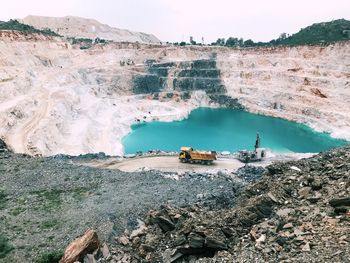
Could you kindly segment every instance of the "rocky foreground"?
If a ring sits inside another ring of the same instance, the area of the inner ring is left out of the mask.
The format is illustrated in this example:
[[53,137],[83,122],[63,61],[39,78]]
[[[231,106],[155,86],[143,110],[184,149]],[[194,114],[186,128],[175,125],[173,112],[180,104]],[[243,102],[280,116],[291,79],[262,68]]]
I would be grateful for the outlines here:
[[[67,156],[58,156],[47,158],[32,157],[25,155],[12,153],[6,149],[6,145],[0,140],[0,262],[37,262],[43,254],[61,253],[71,240],[85,232],[88,227],[97,230],[101,241],[112,243],[115,237],[123,234],[125,229],[131,231],[137,227],[139,219],[143,219],[149,210],[159,208],[161,204],[169,204],[180,207],[196,204],[213,208],[220,208],[234,205],[230,201],[234,198],[233,183],[225,176],[188,173],[183,175],[182,180],[174,180],[173,175],[155,171],[128,173],[117,170],[100,169],[76,165],[78,158]],[[237,180],[235,184],[238,188],[245,182]],[[79,158],[99,158],[92,155]],[[42,263],[53,261],[38,261]]]
[[296,161],[275,163],[256,181],[237,193],[236,198],[230,201],[235,205],[216,210],[201,207],[197,205],[182,208],[166,205],[157,210],[150,211],[144,221],[139,223],[139,228],[133,231],[127,230],[108,245],[99,245],[97,234],[90,229],[82,239],[78,239],[68,247],[60,263],[73,262],[80,258],[81,262],[221,262],[348,262],[350,255],[350,146],[322,153],[312,158]]
[[[265,172],[263,168],[246,167],[230,175],[219,173],[215,175],[188,173],[179,180],[173,180],[172,174],[153,171],[133,173],[77,166],[77,157],[63,156],[44,158],[11,153],[0,139],[0,262],[56,262],[62,257],[61,263],[77,262],[279,262],[346,262],[350,255],[350,146],[322,153],[312,158],[286,162],[278,162],[268,166]],[[86,231],[85,235],[67,248],[63,258],[63,248]]]

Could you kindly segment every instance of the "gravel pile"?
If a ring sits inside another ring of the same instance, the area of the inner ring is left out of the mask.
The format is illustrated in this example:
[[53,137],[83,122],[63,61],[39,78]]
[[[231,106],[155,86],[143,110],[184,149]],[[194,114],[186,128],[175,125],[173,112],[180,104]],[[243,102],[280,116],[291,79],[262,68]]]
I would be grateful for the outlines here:
[[248,182],[252,182],[254,181],[262,175],[266,170],[265,168],[259,166],[245,165],[237,170],[237,175],[241,178]]

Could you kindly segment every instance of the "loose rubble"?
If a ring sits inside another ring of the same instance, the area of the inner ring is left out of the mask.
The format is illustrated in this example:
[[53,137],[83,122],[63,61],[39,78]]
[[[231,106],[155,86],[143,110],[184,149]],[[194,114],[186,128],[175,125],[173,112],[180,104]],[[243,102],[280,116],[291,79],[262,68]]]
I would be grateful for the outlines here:
[[158,210],[151,210],[145,219],[144,231],[139,231],[137,235],[131,235],[127,232],[115,238],[115,242],[109,243],[109,249],[111,256],[108,262],[331,262],[346,262],[350,256],[350,146],[326,152],[309,159],[303,159],[298,161],[280,162],[268,166],[266,172],[254,182],[238,193],[234,200],[235,206],[215,210],[201,207],[197,205],[182,208],[165,205]]
[[[169,178],[165,178],[165,174],[159,171],[148,171],[128,173],[117,170],[101,169],[77,165],[74,158],[95,158],[91,156],[74,157],[70,156],[34,157],[23,154],[15,154],[0,145],[0,255],[2,255],[1,240],[8,240],[5,258],[0,258],[0,262],[34,262],[43,255],[55,252],[61,252],[75,237],[80,235],[90,228],[96,230],[102,242],[113,241],[115,236],[122,237],[126,227],[129,231],[124,235],[129,238],[133,231],[141,225],[144,217],[150,209],[158,209],[161,204],[169,204],[182,207],[191,205],[205,206],[211,208],[226,208],[233,205],[231,201],[243,184],[235,181],[234,187],[228,177],[194,173],[185,176],[177,181]],[[126,242],[130,242],[122,238]]]

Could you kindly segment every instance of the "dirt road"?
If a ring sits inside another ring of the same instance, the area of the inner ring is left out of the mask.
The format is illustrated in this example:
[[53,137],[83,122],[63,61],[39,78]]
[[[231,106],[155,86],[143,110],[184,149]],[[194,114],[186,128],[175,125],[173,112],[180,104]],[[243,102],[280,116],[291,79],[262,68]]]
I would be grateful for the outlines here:
[[101,160],[95,160],[87,162],[84,162],[84,164],[89,166],[99,168],[114,169],[118,169],[122,171],[128,172],[132,172],[139,171],[145,168],[150,169],[158,170],[166,172],[171,172],[175,171],[180,172],[205,172],[209,170],[221,170],[226,169],[231,170],[235,170],[245,165],[239,161],[235,159],[224,158],[220,158],[211,165],[192,164],[179,162],[178,157],[176,156],[146,156],[144,157],[140,157],[128,159],[119,160],[115,159]]

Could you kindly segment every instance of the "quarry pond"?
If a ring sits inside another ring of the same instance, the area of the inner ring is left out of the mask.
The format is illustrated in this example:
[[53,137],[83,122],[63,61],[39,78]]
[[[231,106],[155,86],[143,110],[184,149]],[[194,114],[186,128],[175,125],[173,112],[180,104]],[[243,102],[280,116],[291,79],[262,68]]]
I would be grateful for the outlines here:
[[228,151],[232,152],[244,149],[254,149],[256,134],[259,133],[261,140],[261,147],[268,148],[275,152],[285,152],[314,153],[340,146],[345,145],[348,141],[332,138],[329,134],[317,132],[305,125],[277,118],[255,114],[240,110],[220,108],[216,109],[208,108],[199,108],[192,111],[186,119],[180,121],[166,122],[160,122],[156,121],[152,122],[136,124],[132,126],[132,132],[123,138],[124,151],[128,154],[140,151],[145,152],[149,150],[178,151],[181,146],[190,146],[196,149],[223,151]]

